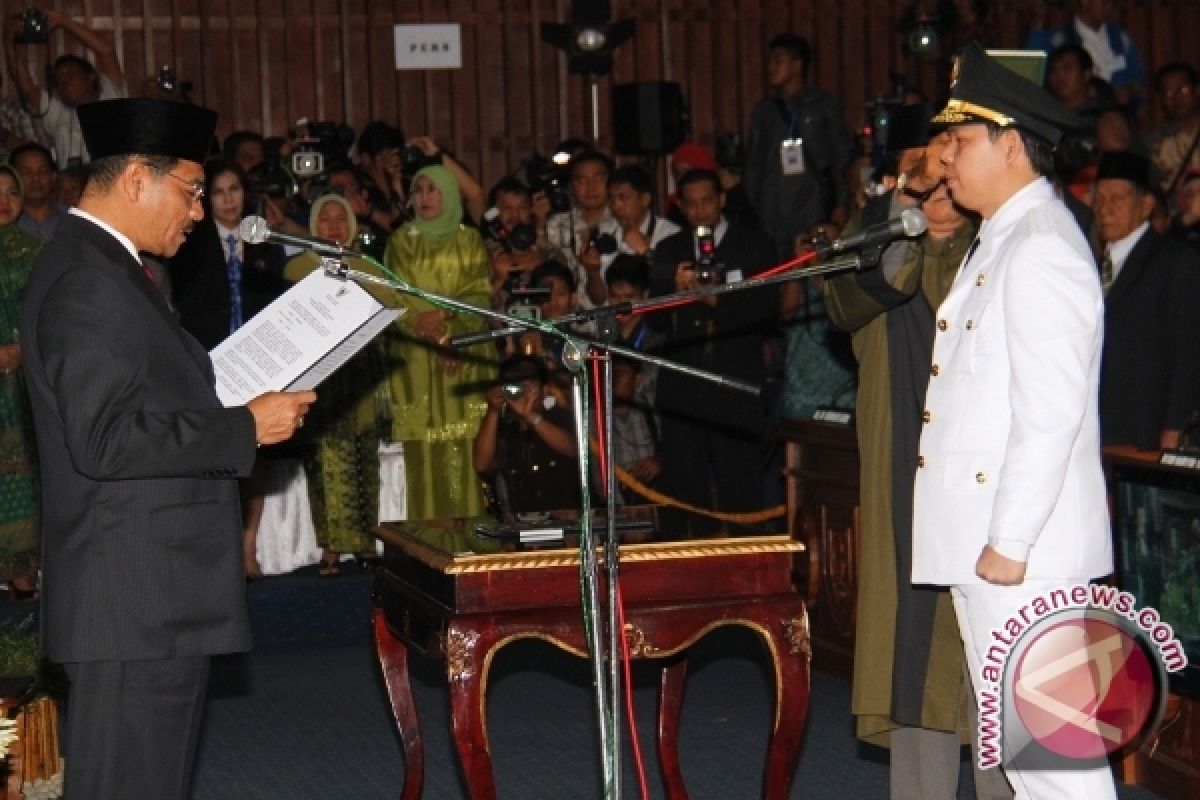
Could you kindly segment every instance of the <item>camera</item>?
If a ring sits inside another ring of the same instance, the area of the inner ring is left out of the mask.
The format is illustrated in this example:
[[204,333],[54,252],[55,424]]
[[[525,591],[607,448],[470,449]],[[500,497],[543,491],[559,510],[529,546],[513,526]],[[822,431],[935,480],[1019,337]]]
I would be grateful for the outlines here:
[[542,287],[533,288],[514,288],[509,294],[509,305],[507,311],[510,315],[527,319],[540,320],[541,316],[540,305],[548,300],[551,293],[551,289]]
[[403,148],[401,155],[402,169],[403,174],[411,176],[426,166],[439,165],[443,163],[442,155],[439,153],[432,156],[427,155],[419,148],[413,145],[409,145]]
[[571,211],[571,201],[567,186],[568,181],[565,166],[566,162],[559,159],[558,153],[553,160],[535,154],[526,165],[526,181],[532,193],[544,192],[546,196],[552,213],[565,213]]
[[21,28],[14,37],[15,43],[28,44],[44,44],[48,42],[49,30],[48,20],[44,12],[36,8],[29,8],[20,14]]
[[360,225],[354,236],[353,244],[354,248],[360,252],[381,257],[384,243],[379,235],[367,225]]
[[310,122],[303,117],[296,123],[296,150],[291,154],[290,171],[296,178],[310,178],[321,174],[330,163],[347,160],[349,149],[354,140],[354,131],[345,125],[340,125],[330,122]]
[[832,245],[832,241],[829,236],[827,228],[819,227],[814,235],[808,239],[808,244],[816,250],[822,250],[827,249]]
[[512,400],[521,396],[523,392],[523,388],[519,382],[509,382],[502,384],[501,389],[507,399]]
[[[281,153],[282,139],[273,136],[264,142],[264,160],[250,172],[248,189],[253,198],[271,198],[281,200],[289,200],[300,191],[295,178],[283,163]],[[252,201],[248,199],[248,205]]]
[[596,228],[590,230],[587,244],[588,248],[594,248],[601,256],[614,255],[618,250],[618,243],[616,239],[612,234],[606,233],[600,233]]
[[694,268],[697,282],[706,285],[711,285],[719,282],[725,270],[715,261],[715,251],[716,247],[714,229],[709,226],[701,225],[696,227],[695,234],[697,258]]
[[510,252],[531,249],[536,243],[536,232],[532,226],[524,223],[519,223],[510,229],[501,222],[499,215],[499,211],[495,206],[485,211],[483,231],[486,237],[490,240],[502,246],[504,250]]
[[158,70],[157,81],[158,85],[163,91],[168,92],[174,91],[176,87],[176,78],[173,70],[169,65],[164,65]]

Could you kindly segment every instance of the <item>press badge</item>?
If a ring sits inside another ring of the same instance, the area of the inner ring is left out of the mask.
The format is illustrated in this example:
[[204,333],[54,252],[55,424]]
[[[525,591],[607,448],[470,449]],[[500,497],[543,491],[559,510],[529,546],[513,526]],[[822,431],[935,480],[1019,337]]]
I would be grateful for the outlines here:
[[782,140],[780,149],[781,155],[782,174],[787,175],[796,175],[805,173],[805,167],[802,138],[791,138]]

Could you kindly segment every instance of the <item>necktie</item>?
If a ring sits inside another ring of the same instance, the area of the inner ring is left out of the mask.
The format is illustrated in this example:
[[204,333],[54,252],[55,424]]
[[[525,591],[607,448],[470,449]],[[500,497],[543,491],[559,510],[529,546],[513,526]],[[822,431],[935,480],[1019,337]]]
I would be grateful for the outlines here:
[[1110,252],[1106,251],[1101,266],[1101,276],[1103,293],[1107,295],[1114,281],[1114,266]]
[[959,272],[960,276],[965,271],[967,266],[974,255],[980,244],[980,240],[977,236],[972,242],[967,251],[960,267]]
[[238,256],[237,245],[238,239],[230,233],[225,240],[229,248],[229,252],[227,264],[227,274],[229,283],[230,297],[229,333],[232,333],[242,326],[243,322],[241,283],[242,262]]

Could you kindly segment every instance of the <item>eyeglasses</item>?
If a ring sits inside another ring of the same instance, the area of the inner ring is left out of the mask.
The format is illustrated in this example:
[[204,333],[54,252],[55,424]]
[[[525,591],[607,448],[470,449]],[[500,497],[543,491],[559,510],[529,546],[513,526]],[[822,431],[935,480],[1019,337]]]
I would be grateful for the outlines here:
[[174,179],[183,185],[188,192],[191,203],[197,203],[201,201],[206,194],[206,190],[203,184],[198,181],[188,181],[170,172],[166,172],[165,175]]

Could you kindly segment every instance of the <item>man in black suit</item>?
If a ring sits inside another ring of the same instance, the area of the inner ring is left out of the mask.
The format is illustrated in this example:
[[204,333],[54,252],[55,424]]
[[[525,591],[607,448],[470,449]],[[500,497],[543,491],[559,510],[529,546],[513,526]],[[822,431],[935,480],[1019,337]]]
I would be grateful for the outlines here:
[[[697,506],[728,512],[758,511],[763,505],[762,439],[766,412],[759,397],[670,370],[660,370],[656,402],[661,415],[663,471],[660,484],[667,495]],[[753,230],[729,223],[723,216],[724,194],[716,172],[695,169],[681,177],[677,193],[688,227],[663,241],[656,250],[651,279],[652,296],[693,290],[705,282],[732,282],[751,277],[773,264],[773,248],[769,239]],[[778,310],[778,293],[772,286],[721,295],[652,315],[650,322],[668,335],[661,354],[675,361],[761,386],[765,379],[763,339]],[[706,268],[697,249],[696,231],[699,226],[711,228],[715,242],[712,268]],[[693,516],[672,522],[701,535],[718,530],[719,524],[708,518]]]
[[237,477],[249,474],[257,447],[290,438],[315,396],[312,392],[264,394],[242,407],[223,409],[215,393],[212,365],[204,349],[178,326],[139,253],[170,257],[202,214],[202,160],[215,125],[215,112],[183,103],[123,98],[78,107],[84,139],[94,160],[84,194],[39,257],[26,291],[21,340],[41,467],[44,571],[42,633],[45,656],[64,665],[71,685],[65,734],[66,792],[70,798],[187,798],[211,654],[245,650],[249,644],[241,555]]
[[1129,445],[1148,450],[1177,447],[1181,431],[1200,408],[1200,373],[1195,354],[1195,314],[1200,305],[1200,253],[1185,244],[1155,232],[1148,221],[1156,202],[1150,188],[1150,166],[1145,158],[1128,152],[1104,153],[1099,163],[1093,206],[1100,240],[1104,245],[1101,274],[1105,292],[1105,331],[1100,388],[1100,421],[1104,445]]

